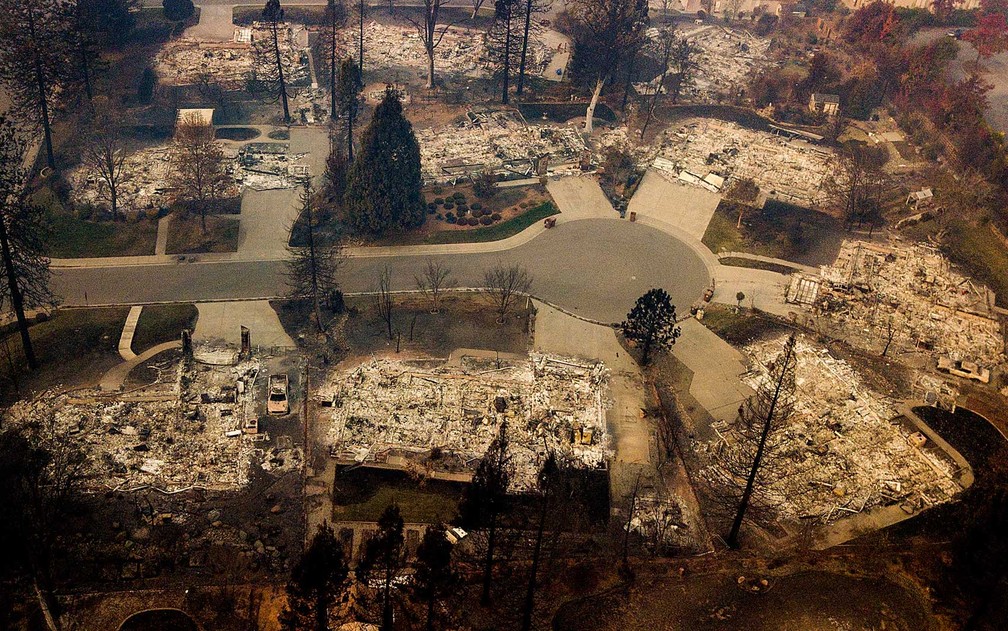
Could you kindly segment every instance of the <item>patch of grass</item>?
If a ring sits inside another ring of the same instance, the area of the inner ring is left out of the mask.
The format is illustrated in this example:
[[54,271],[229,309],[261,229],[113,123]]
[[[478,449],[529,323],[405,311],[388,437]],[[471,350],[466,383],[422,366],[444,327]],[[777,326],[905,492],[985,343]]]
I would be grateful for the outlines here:
[[552,202],[547,201],[521,215],[494,225],[470,230],[438,231],[427,236],[422,242],[432,244],[455,243],[468,243],[487,242],[501,240],[517,234],[532,225],[560,212]]
[[434,523],[451,520],[455,515],[463,485],[430,479],[421,487],[404,473],[363,468],[337,471],[334,482],[334,521],[376,521],[391,503],[398,504],[405,522]]
[[200,216],[194,212],[183,216],[176,216],[170,221],[167,245],[167,254],[188,254],[222,252],[233,252],[237,250],[239,230],[239,221],[232,217],[221,217],[209,214],[206,219],[206,232],[203,233]]
[[122,361],[118,353],[118,343],[129,309],[124,307],[55,310],[49,319],[39,321],[29,328],[33,346],[40,365],[38,370],[28,373],[19,334],[13,327],[7,329],[0,344],[0,378],[7,396],[12,395],[14,382],[11,371],[11,363],[15,368],[20,394],[40,391],[53,387],[67,387],[96,382],[107,369]]
[[157,223],[147,219],[111,222],[111,221],[86,221],[66,213],[50,212],[48,217],[51,233],[48,243],[48,254],[53,257],[62,258],[99,257],[149,255],[154,254],[157,232]]
[[789,275],[799,270],[794,267],[771,262],[751,259],[740,257],[726,257],[719,260],[723,265],[753,269],[757,269],[774,272],[786,275]]
[[234,141],[247,141],[257,138],[261,135],[258,129],[250,127],[226,127],[215,129],[215,138]]
[[172,304],[170,305],[153,305],[144,307],[139,318],[132,342],[132,349],[139,354],[147,349],[162,343],[179,339],[181,330],[194,327],[198,316],[198,309],[193,304]]
[[[307,26],[324,25],[325,6],[299,6],[293,5],[284,7],[284,19],[291,23],[305,24]],[[260,21],[262,17],[262,5],[238,5],[233,8],[233,21],[235,25],[246,26],[251,26],[253,22]]]
[[952,261],[960,266],[972,276],[988,285],[997,294],[997,305],[1002,306],[1008,305],[1008,249],[986,224],[975,226],[962,219],[954,218],[949,221],[946,234],[942,242],[943,249]]
[[743,309],[737,313],[735,307],[711,303],[706,307],[702,323],[719,337],[731,344],[737,346],[741,346],[762,338],[785,331],[787,327],[776,319],[762,312],[745,308],[743,300]]
[[770,199],[761,211],[748,209],[743,213],[742,228],[737,228],[739,211],[735,204],[723,201],[719,204],[701,241],[715,253],[737,251],[784,259],[807,265],[829,264],[834,261],[846,232],[838,220],[823,213]]

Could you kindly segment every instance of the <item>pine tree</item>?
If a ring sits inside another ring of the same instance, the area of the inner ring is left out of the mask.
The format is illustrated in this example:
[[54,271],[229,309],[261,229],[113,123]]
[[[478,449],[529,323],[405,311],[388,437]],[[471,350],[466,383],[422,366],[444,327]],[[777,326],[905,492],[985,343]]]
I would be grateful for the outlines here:
[[399,94],[390,86],[362,136],[359,155],[352,165],[344,201],[346,220],[357,233],[378,236],[391,232],[411,229],[423,224],[426,214],[421,194],[422,181],[419,146],[410,123],[404,116]]
[[32,345],[25,313],[26,308],[53,306],[57,302],[49,288],[49,260],[45,255],[44,243],[47,235],[46,226],[42,210],[33,204],[26,189],[27,171],[21,166],[26,147],[13,122],[0,115],[0,254],[2,258],[4,281],[0,287],[0,302],[10,300],[10,306],[15,314],[25,357],[31,370],[37,368],[38,364]]
[[477,467],[472,480],[460,505],[458,521],[463,528],[470,530],[486,528],[487,532],[487,542],[484,560],[483,585],[481,599],[483,605],[489,605],[497,532],[500,517],[505,507],[506,497],[512,469],[512,456],[510,452],[506,421],[500,426],[497,438],[493,441]]
[[0,26],[0,81],[9,92],[14,106],[25,121],[42,128],[47,165],[54,170],[56,166],[51,135],[51,112],[56,103],[57,87],[70,78],[70,67],[65,61],[71,57],[70,40],[65,34],[73,32],[72,8],[67,0],[0,0],[0,11],[5,17]]
[[351,164],[354,158],[353,151],[353,134],[354,124],[358,115],[360,106],[360,95],[363,85],[359,68],[352,58],[347,57],[343,60],[340,66],[334,99],[336,103],[338,115],[343,118],[345,123],[346,143],[346,161]]
[[[262,12],[262,19],[267,23],[270,33],[270,38],[268,55],[272,57],[276,73],[272,78],[275,82],[277,92],[282,104],[284,123],[290,123],[289,98],[284,70],[284,62],[280,48],[280,26],[284,20],[284,10],[281,6],[279,0],[267,0]],[[263,54],[265,50],[261,49],[256,54]]]
[[656,287],[640,297],[622,325],[624,337],[637,343],[642,350],[641,364],[646,365],[649,361],[653,350],[670,350],[680,333],[680,327],[676,326],[676,313],[668,292]]
[[426,631],[433,631],[436,627],[436,608],[438,601],[451,592],[454,585],[459,581],[451,565],[451,557],[453,546],[447,539],[444,525],[439,524],[428,527],[418,548],[413,581],[413,593],[418,600],[427,605],[426,622]]
[[378,521],[378,532],[365,544],[365,549],[357,568],[357,574],[363,583],[369,584],[376,580],[380,583],[379,596],[382,607],[382,631],[393,631],[394,612],[392,600],[392,586],[405,566],[404,549],[404,522],[398,506],[394,504],[387,507]]
[[320,243],[317,235],[318,217],[314,209],[315,195],[309,184],[305,184],[300,200],[301,206],[301,218],[306,224],[307,246],[297,248],[289,247],[290,257],[287,262],[287,281],[290,288],[290,296],[296,298],[306,298],[311,299],[316,326],[321,334],[325,332],[321,314],[321,306],[323,299],[338,288],[337,274],[347,258],[340,242],[327,247]]
[[324,631],[328,629],[329,611],[338,592],[344,587],[348,574],[348,565],[342,548],[329,524],[322,523],[313,537],[308,548],[293,569],[287,588],[287,605],[280,615],[281,627],[286,631],[303,631],[309,629]]

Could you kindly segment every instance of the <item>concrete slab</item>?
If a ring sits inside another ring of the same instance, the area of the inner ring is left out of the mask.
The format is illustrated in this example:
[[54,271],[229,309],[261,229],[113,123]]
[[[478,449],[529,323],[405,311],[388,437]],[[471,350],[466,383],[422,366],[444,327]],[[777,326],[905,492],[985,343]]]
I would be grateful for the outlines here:
[[234,37],[233,12],[233,5],[212,5],[201,3],[200,8],[199,22],[184,31],[183,37],[215,42],[223,42],[232,41]]
[[649,169],[645,174],[641,183],[628,204],[628,212],[636,212],[639,217],[649,217],[674,227],[680,232],[699,242],[702,238],[721,198],[718,194],[693,186],[672,182],[655,170]]
[[284,330],[276,313],[267,300],[251,300],[247,301],[197,303],[199,315],[193,337],[195,342],[203,342],[222,343],[234,346],[240,346],[240,327],[245,326],[250,328],[252,347],[274,347],[295,348],[295,343]]
[[[689,368],[694,374],[689,393],[716,419],[730,420],[735,418],[739,405],[754,392],[739,377],[748,370],[742,354],[708,329],[700,322],[691,318],[680,323],[682,331],[672,351],[673,355]],[[698,438],[705,441],[716,437],[710,428],[697,427]]]
[[548,180],[547,189],[562,213],[557,219],[558,223],[582,219],[605,218],[617,218],[618,216],[596,180],[593,176],[576,176]]

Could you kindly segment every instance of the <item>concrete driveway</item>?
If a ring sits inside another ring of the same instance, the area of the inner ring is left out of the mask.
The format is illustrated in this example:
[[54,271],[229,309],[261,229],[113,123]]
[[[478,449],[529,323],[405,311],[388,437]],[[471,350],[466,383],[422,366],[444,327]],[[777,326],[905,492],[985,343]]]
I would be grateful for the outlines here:
[[261,191],[247,190],[242,197],[239,233],[237,251],[240,255],[268,259],[285,258],[287,241],[290,230],[299,213],[299,189],[278,189]]
[[558,224],[582,219],[603,218],[614,218],[618,216],[596,179],[592,176],[577,176],[557,179],[551,179],[547,184],[547,189],[561,211],[561,215],[557,219]]
[[233,5],[213,5],[200,3],[199,23],[183,31],[183,37],[197,39],[205,41],[214,41],[221,42],[232,41],[234,37],[233,12]]
[[680,231],[684,235],[700,243],[722,196],[694,186],[686,185],[671,181],[653,169],[648,169],[628,205],[628,211],[637,213],[639,217],[651,218],[669,225]]
[[284,330],[276,313],[267,301],[251,301],[206,302],[197,304],[199,315],[192,339],[197,342],[224,343],[235,346],[240,345],[240,326],[249,327],[252,346],[294,348],[295,344]]

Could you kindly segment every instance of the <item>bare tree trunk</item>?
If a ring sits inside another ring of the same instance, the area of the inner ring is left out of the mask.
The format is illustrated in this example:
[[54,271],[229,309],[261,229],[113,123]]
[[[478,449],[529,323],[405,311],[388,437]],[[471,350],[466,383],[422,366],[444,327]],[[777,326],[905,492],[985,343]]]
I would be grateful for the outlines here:
[[79,35],[80,40],[79,45],[79,50],[81,67],[85,88],[86,96],[89,102],[93,100],[93,94],[91,81],[89,64],[87,54],[86,47],[83,40],[83,35]]
[[[365,7],[364,0],[359,0],[359,72],[363,81],[363,70],[364,48],[363,32],[364,28],[364,17]],[[352,154],[350,159],[352,162]]]
[[[47,99],[47,82],[37,50],[33,46],[33,62],[38,92],[45,144],[47,155],[47,164],[52,169],[56,169],[51,135],[50,122]],[[29,33],[33,42],[37,42],[33,11],[29,5],[28,16]]]
[[279,49],[278,34],[278,23],[273,21],[271,27],[276,63],[278,71],[278,78],[280,95],[282,103],[285,123],[289,123],[290,121],[288,98],[283,70],[283,65]]
[[310,186],[306,183],[305,188],[305,204],[304,204],[308,228],[307,232],[310,261],[311,285],[313,308],[317,327],[320,333],[324,333],[325,330],[322,324],[320,302],[320,291],[318,275],[318,262],[314,237],[314,225],[312,209],[312,194]]
[[637,58],[636,51],[631,56],[629,62],[625,81],[623,97],[621,107],[621,111],[625,112],[627,105],[628,97],[631,86],[634,69]]
[[527,0],[524,25],[524,30],[520,60],[519,74],[517,88],[517,94],[521,95],[523,91],[526,68],[526,60],[530,27],[533,4],[533,0]]
[[39,605],[47,626],[50,631],[59,631],[60,628],[50,608],[47,595],[41,588],[36,577],[33,585]]
[[23,298],[14,266],[5,217],[0,216],[0,251],[2,255],[12,307],[15,311],[23,349],[29,368],[33,370],[38,368],[38,362],[33,349],[24,309]]
[[739,503],[727,541],[728,545],[735,550],[739,547],[738,536],[746,512],[748,508],[756,478],[761,462],[767,439],[769,435],[776,409],[787,373],[786,368],[794,353],[794,346],[791,342],[787,347],[782,363],[783,367],[777,381],[772,399],[763,425],[757,450],[749,473],[744,491]]
[[536,536],[532,561],[530,569],[530,575],[526,591],[521,630],[530,631],[532,623],[532,615],[535,603],[536,581],[541,552],[545,522],[549,503],[550,483],[549,475],[546,475],[541,508]]
[[336,55],[336,35],[337,31],[335,21],[335,15],[330,17],[330,48],[329,52],[330,70],[330,118],[335,121],[338,115],[337,108],[336,90],[337,82]]
[[508,105],[509,101],[509,87],[511,40],[512,16],[512,3],[506,0],[505,4],[506,10],[505,27],[506,31],[505,36],[503,75],[502,104]]
[[593,122],[594,112],[596,107],[605,81],[605,77],[599,77],[596,82],[596,86],[593,92],[592,98],[586,111],[585,130],[586,133],[591,134],[593,130]]
[[481,604],[485,606],[490,605],[490,590],[493,566],[493,559],[496,540],[497,518],[496,510],[491,518],[488,531],[488,538],[487,547],[484,564],[484,573],[481,598]]

